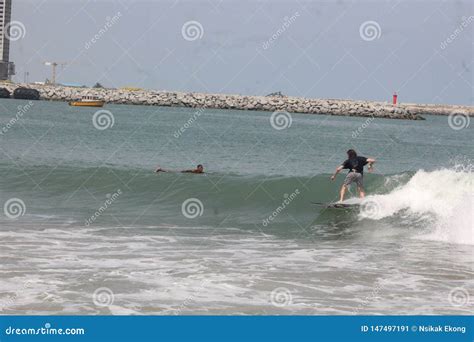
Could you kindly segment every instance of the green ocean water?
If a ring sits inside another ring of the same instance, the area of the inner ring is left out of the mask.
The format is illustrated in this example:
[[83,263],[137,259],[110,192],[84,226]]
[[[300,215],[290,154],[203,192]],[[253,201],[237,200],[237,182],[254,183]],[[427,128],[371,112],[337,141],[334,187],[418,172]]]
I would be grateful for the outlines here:
[[[100,112],[93,108],[75,108],[59,102],[0,100],[0,200],[4,210],[0,214],[0,309],[2,313],[23,314],[360,314],[468,314],[473,285],[473,185],[474,131],[469,121],[457,127],[444,116],[427,116],[425,121],[411,121],[289,114],[276,123],[270,113],[203,109],[108,105]],[[360,210],[328,210],[309,202],[334,202],[344,176],[331,183],[329,176],[344,159],[347,148],[377,159],[374,172],[364,178],[369,196]],[[192,168],[203,163],[206,174],[153,173],[158,166],[172,171]]]

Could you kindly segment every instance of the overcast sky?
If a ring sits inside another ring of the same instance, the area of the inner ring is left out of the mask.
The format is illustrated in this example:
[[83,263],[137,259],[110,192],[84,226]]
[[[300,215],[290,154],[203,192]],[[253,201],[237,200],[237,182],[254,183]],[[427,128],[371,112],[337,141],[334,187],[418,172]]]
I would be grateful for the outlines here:
[[274,1],[253,1],[231,0],[215,1],[73,0],[13,0],[12,20],[22,22],[25,34],[11,43],[11,60],[15,62],[17,71],[16,81],[24,81],[24,72],[29,71],[29,81],[43,81],[51,76],[51,68],[43,65],[44,61],[69,62],[59,74],[58,82],[92,85],[97,81],[108,87],[129,86],[168,90],[265,95],[279,90],[286,95],[322,98],[346,98],[389,101],[394,91],[398,91],[400,100],[406,102],[463,104],[474,104],[473,83],[474,1],[304,1],[296,0]]

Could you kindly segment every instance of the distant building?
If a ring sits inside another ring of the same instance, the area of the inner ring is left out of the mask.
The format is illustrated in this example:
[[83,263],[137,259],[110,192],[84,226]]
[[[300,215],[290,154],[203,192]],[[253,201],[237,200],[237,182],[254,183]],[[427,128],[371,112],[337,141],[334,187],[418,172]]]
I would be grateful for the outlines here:
[[8,37],[8,32],[7,32],[11,18],[11,12],[12,0],[0,0],[0,80],[10,80],[15,73],[14,63],[9,60],[10,45],[10,41]]

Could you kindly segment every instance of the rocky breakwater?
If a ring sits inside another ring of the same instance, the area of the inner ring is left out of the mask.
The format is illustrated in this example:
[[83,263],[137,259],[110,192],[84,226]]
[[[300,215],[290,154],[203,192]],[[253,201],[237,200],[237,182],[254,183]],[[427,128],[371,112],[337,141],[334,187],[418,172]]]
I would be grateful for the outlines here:
[[277,96],[251,96],[220,94],[189,93],[162,91],[92,88],[83,88],[41,85],[13,85],[5,86],[11,91],[20,86],[30,87],[38,90],[42,100],[63,101],[71,101],[78,100],[85,96],[96,96],[107,103],[122,104],[145,105],[180,107],[225,109],[248,110],[267,111],[271,112],[282,111],[293,113],[318,114],[344,116],[370,117],[419,120],[423,117],[404,106],[393,106],[387,103],[379,102],[342,100],[334,99],[311,99],[295,97]]
[[470,106],[448,105],[419,104],[410,104],[408,103],[403,105],[411,111],[416,113],[420,115],[455,115],[474,116],[474,107]]

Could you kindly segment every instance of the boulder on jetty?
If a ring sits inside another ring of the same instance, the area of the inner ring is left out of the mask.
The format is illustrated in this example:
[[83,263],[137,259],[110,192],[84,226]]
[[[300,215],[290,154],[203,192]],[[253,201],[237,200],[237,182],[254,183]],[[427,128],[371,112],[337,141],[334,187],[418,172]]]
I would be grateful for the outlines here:
[[[226,94],[189,93],[165,91],[156,91],[136,89],[85,88],[32,84],[24,85],[10,84],[5,86],[12,92],[21,86],[38,91],[40,98],[44,100],[63,101],[73,101],[78,100],[85,96],[95,96],[107,103],[181,107],[250,110],[267,111],[271,112],[278,111],[286,111],[292,113],[299,113],[346,116],[369,117],[418,120],[423,119],[419,114],[430,114],[418,106],[400,105],[395,106],[386,102],[360,101],[333,99],[312,99],[296,97],[278,96],[249,96]],[[444,113],[450,114],[450,106],[435,106],[445,108]],[[470,114],[474,115],[473,107],[465,107]]]
[[0,88],[0,98],[10,98],[11,94],[9,90],[5,88]]
[[25,87],[19,87],[13,90],[13,98],[18,99],[35,100],[39,100],[40,98],[40,93],[38,90]]

